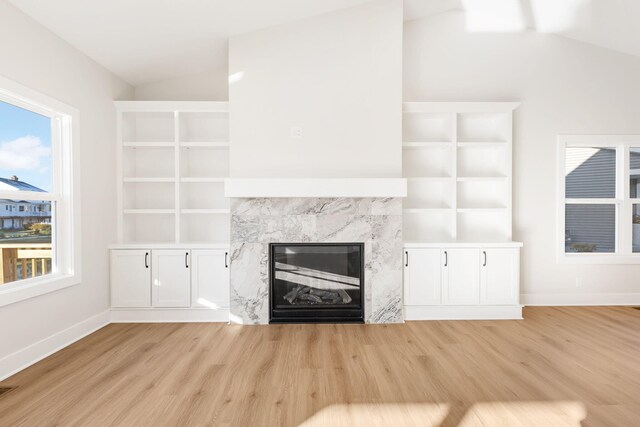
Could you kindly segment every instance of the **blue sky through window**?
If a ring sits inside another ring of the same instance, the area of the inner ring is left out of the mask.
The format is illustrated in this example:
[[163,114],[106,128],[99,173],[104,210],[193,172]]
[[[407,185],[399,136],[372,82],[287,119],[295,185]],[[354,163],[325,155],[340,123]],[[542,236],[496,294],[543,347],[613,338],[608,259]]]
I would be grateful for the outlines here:
[[14,174],[22,181],[47,191],[51,190],[52,173],[51,156],[51,118],[0,101],[0,177],[9,178]]

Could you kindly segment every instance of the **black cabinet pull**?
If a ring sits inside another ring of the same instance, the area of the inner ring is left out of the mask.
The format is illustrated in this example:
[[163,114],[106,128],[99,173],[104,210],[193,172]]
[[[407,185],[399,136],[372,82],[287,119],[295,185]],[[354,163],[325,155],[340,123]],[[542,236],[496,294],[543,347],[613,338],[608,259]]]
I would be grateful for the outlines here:
[[483,256],[484,258],[483,263],[483,267],[486,267],[487,263],[487,255],[486,251],[483,251]]
[[149,269],[148,256],[149,258],[149,254],[147,251],[145,254],[145,268]]
[[189,268],[188,262],[188,258],[189,252],[186,252],[185,255],[185,268]]
[[228,268],[228,252],[225,252],[225,268]]
[[444,266],[447,267],[448,265],[448,253],[449,252],[445,251],[444,250],[445,260]]
[[405,251],[406,260],[405,263],[405,267],[408,267],[409,263],[409,256],[408,251]]

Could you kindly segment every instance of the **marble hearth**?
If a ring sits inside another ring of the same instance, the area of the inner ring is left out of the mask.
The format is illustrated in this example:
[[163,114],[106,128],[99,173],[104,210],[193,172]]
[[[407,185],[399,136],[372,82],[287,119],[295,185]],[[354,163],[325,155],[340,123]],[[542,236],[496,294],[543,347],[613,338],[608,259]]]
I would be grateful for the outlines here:
[[269,243],[297,243],[314,242],[325,243],[348,242],[363,242],[365,249],[365,321],[369,323],[395,323],[403,321],[402,308],[402,199],[398,197],[385,198],[231,198],[231,263],[230,267],[231,297],[231,322],[246,324],[267,324],[269,319]]

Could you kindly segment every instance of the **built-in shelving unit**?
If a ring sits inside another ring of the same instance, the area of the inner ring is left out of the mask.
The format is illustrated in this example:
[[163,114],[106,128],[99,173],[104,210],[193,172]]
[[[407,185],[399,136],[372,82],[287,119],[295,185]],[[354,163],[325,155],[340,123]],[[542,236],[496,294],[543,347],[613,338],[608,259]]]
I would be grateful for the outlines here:
[[229,204],[224,195],[224,179],[229,176],[229,147],[228,104],[224,102],[169,102],[123,101],[116,102],[118,125],[118,158],[119,162],[118,187],[118,230],[119,242],[123,244],[163,243],[170,244],[209,243],[229,242]]
[[444,243],[472,241],[479,242],[509,242],[512,236],[512,112],[519,103],[475,103],[407,102],[403,108],[403,174],[408,180],[408,195],[404,202],[404,239],[409,242]]

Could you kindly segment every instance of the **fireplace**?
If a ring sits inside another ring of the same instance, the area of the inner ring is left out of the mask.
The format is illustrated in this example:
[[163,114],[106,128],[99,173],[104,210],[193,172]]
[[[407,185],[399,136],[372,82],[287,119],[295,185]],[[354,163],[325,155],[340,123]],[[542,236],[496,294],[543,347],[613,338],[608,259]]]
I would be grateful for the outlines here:
[[273,243],[269,245],[270,279],[270,323],[364,323],[364,243]]

